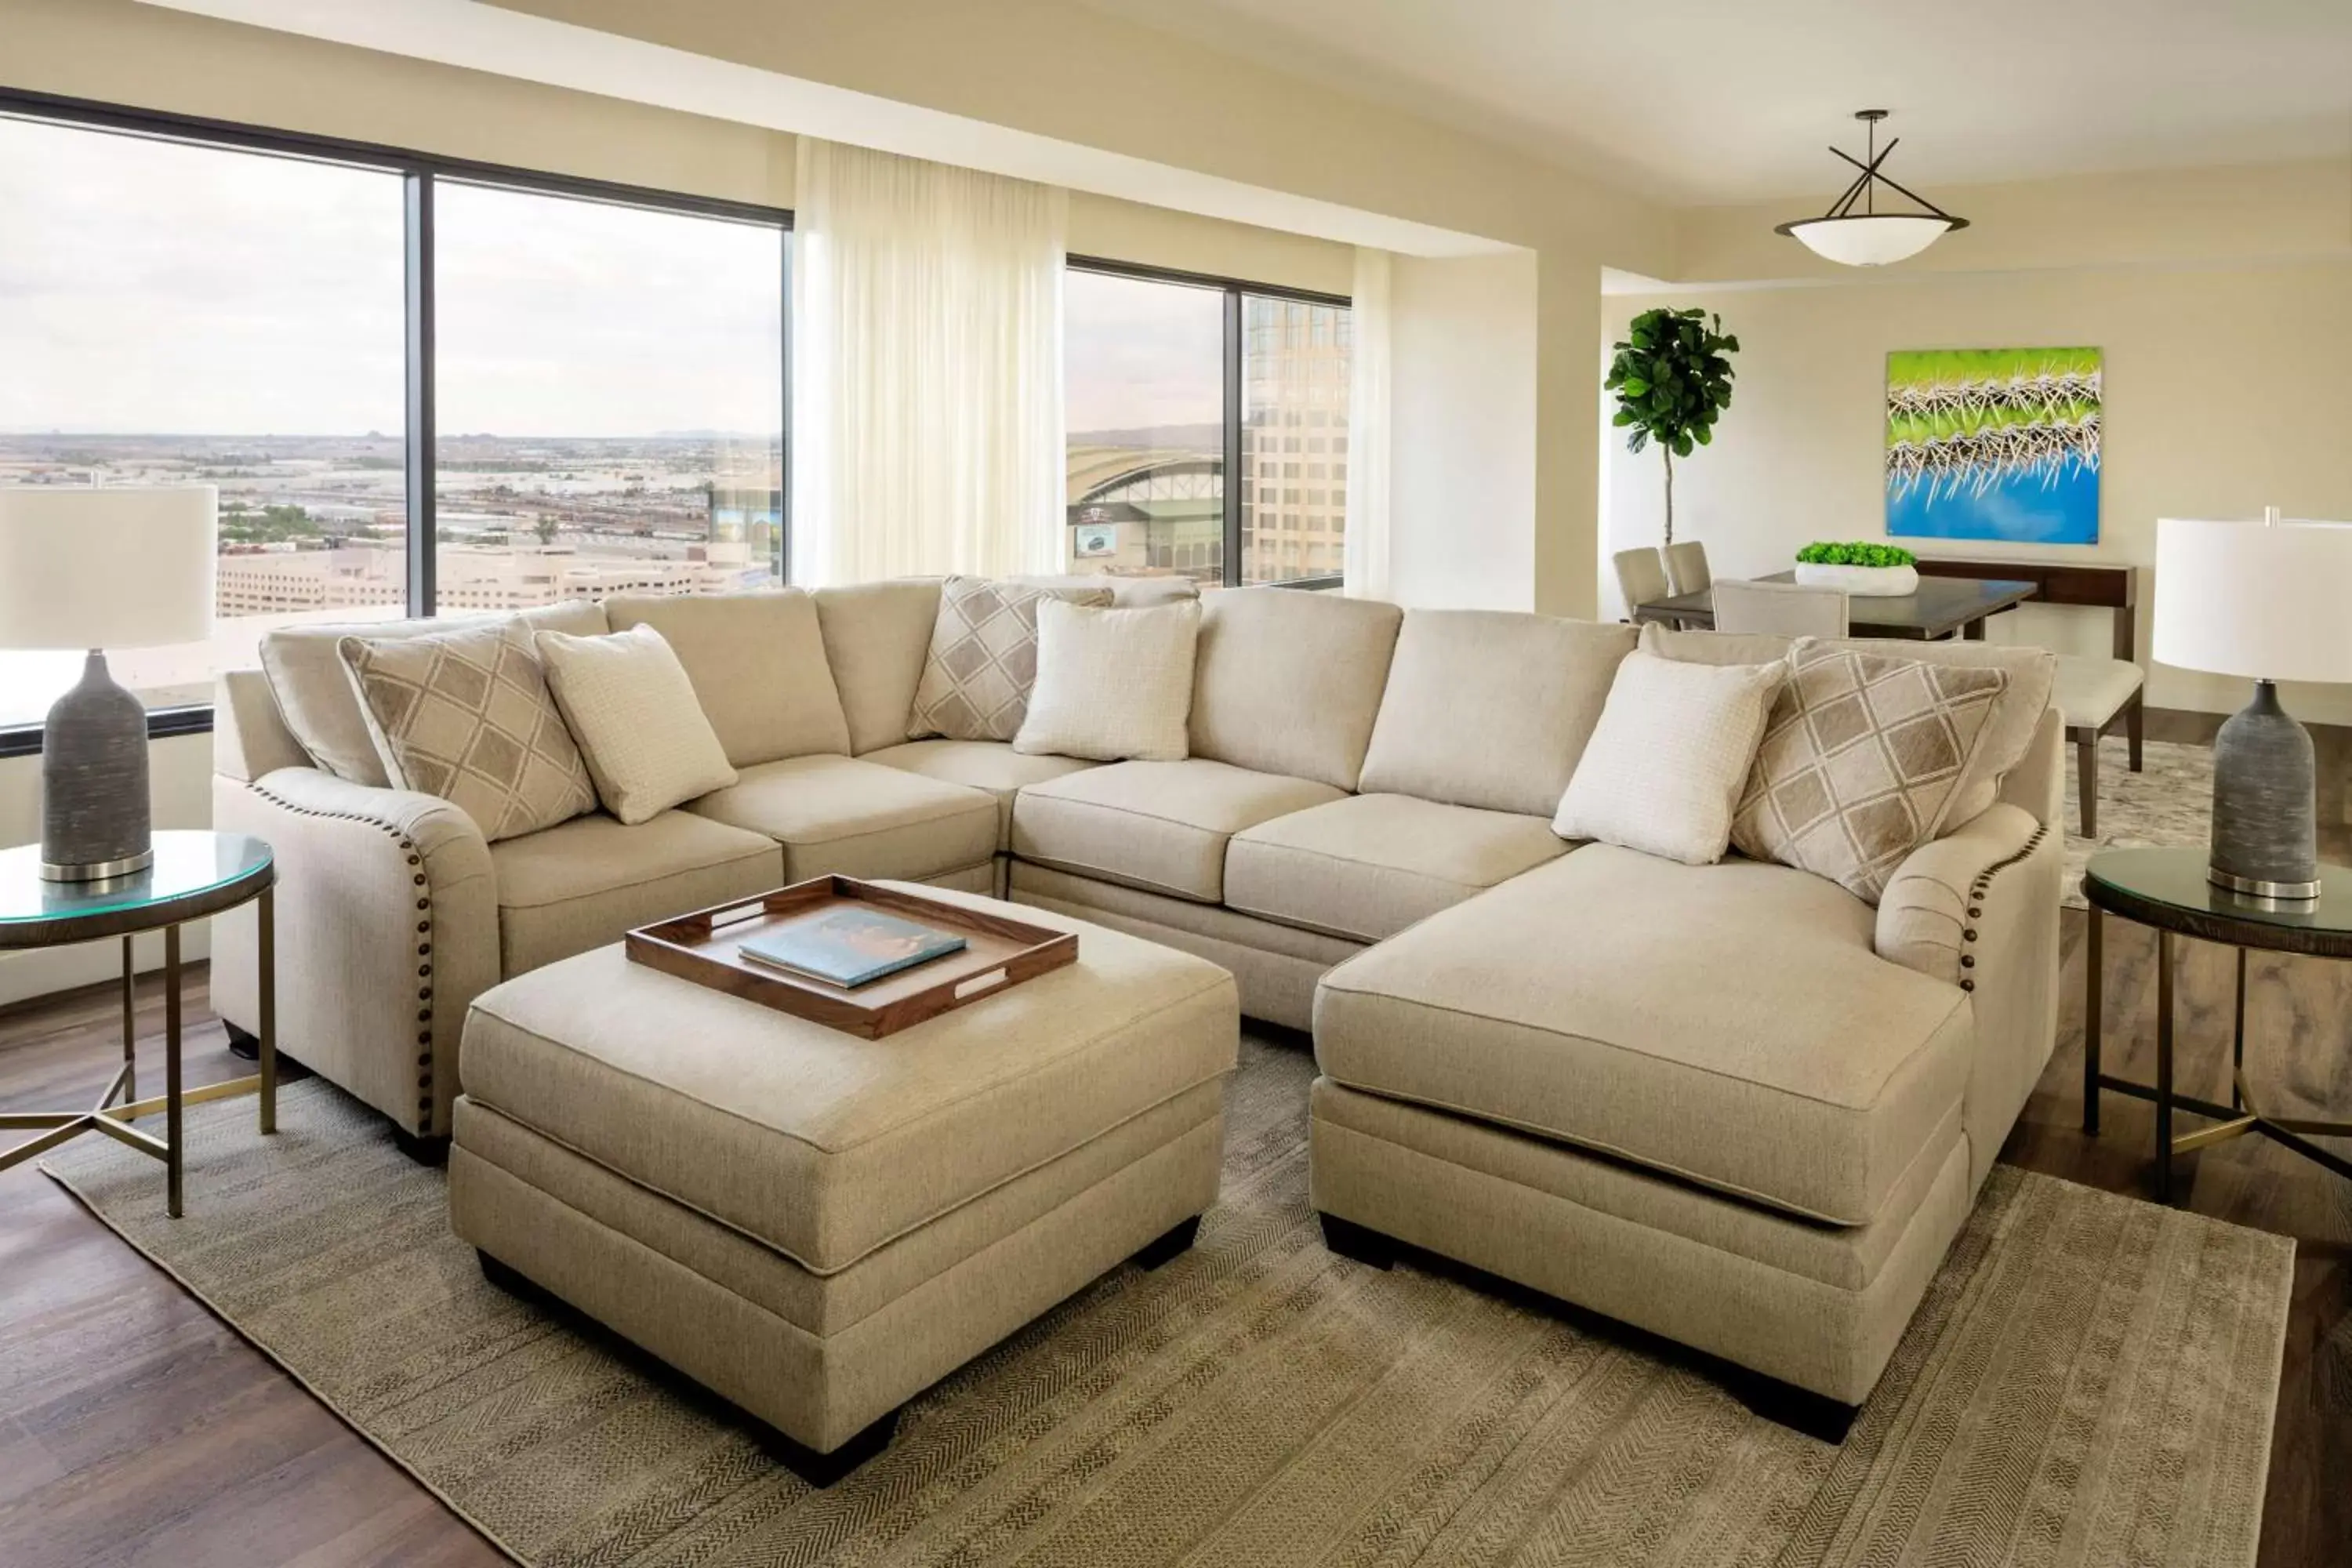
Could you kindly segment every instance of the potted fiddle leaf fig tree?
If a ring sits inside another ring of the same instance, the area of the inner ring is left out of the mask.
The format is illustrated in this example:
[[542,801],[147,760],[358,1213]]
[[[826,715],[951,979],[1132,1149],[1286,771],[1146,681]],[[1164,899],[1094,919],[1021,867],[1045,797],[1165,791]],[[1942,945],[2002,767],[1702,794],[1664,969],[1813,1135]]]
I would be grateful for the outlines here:
[[1639,454],[1654,440],[1662,449],[1665,473],[1664,543],[1673,544],[1673,461],[1711,443],[1713,429],[1731,400],[1734,371],[1728,357],[1740,348],[1737,337],[1722,333],[1720,319],[1698,308],[1660,308],[1643,312],[1630,322],[1626,339],[1615,342],[1603,389],[1615,395],[1619,404],[1611,424],[1629,430],[1628,450]]

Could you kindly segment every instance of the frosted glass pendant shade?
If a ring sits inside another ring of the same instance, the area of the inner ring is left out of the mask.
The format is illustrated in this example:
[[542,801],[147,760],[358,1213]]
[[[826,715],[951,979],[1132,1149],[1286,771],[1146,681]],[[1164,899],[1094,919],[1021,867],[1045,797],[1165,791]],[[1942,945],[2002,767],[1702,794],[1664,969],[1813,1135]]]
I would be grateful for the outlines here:
[[1801,221],[1780,226],[1779,229],[1830,261],[1858,267],[1880,266],[1900,261],[1919,253],[1956,226],[1951,219],[1940,216],[1905,215],[1857,215]]

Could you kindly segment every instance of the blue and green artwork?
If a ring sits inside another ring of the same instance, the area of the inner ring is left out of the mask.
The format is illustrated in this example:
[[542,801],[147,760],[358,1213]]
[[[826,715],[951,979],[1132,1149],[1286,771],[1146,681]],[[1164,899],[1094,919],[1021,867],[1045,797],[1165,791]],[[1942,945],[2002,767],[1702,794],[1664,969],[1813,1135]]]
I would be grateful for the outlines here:
[[1888,535],[2031,543],[2086,544],[2098,539],[2102,405],[2102,353],[2097,348],[2063,348],[1892,352],[1887,363],[1886,520]]

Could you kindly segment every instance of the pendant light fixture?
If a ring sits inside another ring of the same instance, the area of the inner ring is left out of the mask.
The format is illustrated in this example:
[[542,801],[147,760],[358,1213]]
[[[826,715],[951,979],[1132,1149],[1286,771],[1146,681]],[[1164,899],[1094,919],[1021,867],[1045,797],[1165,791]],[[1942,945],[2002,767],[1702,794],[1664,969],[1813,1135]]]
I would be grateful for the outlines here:
[[[1775,232],[1793,237],[1824,258],[1848,266],[1881,266],[1915,256],[1948,232],[1968,226],[1967,220],[1950,215],[1885,175],[1880,167],[1900,141],[1892,139],[1885,151],[1875,148],[1876,123],[1887,118],[1888,110],[1874,109],[1857,111],[1854,117],[1865,123],[1869,141],[1865,162],[1832,146],[1831,152],[1862,172],[1821,216],[1777,225]],[[1880,184],[1925,211],[1875,212],[1875,193]]]

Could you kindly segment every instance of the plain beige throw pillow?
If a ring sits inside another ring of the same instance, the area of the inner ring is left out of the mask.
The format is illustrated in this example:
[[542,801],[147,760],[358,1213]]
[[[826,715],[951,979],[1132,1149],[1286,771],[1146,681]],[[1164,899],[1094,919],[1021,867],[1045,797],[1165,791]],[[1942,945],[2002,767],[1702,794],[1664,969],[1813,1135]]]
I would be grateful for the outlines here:
[[1037,667],[1024,720],[1012,744],[1016,753],[1055,754],[1097,761],[1181,761],[1189,755],[1188,731],[1202,608],[1192,599],[1133,610],[1094,607],[1048,598],[1036,606]]
[[541,632],[534,640],[550,688],[580,749],[604,808],[626,826],[642,824],[675,805],[738,782],[713,727],[698,702],[690,679],[670,644],[650,625],[643,624],[601,637]]
[[1552,826],[1561,837],[1603,841],[1696,866],[1720,861],[1729,846],[1735,810],[1750,772],[1771,706],[1786,676],[1785,664],[1712,665],[1676,661],[1637,648],[1620,662],[1601,715],[1562,797]]

